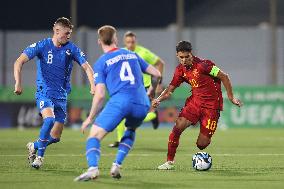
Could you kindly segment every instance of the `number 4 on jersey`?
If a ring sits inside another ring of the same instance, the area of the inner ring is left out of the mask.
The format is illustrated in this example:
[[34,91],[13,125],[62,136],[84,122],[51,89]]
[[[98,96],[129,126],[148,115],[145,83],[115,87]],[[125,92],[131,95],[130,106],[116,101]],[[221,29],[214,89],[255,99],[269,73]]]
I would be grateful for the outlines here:
[[[129,62],[125,61],[122,64],[120,72],[120,75],[121,81],[130,81],[130,84],[134,85],[133,84],[135,83],[135,79],[133,74],[132,73],[131,66],[130,68]],[[125,73],[126,72],[128,73]]]

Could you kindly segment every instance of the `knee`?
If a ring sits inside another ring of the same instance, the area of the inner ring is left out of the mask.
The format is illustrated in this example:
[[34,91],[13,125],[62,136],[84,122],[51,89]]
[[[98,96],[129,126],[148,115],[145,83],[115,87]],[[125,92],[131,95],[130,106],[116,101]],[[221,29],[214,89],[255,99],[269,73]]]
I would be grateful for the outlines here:
[[207,139],[203,140],[198,140],[196,143],[197,147],[201,150],[205,149],[210,143],[210,139],[205,140]]
[[183,131],[187,128],[188,124],[184,118],[180,117],[176,120],[176,122],[175,127],[182,131]]
[[102,128],[95,125],[94,124],[91,128],[89,135],[88,139],[89,138],[96,138],[101,141],[105,136],[108,132]]
[[103,137],[103,136],[102,132],[98,131],[99,132],[90,132],[88,138],[96,138],[101,141]]

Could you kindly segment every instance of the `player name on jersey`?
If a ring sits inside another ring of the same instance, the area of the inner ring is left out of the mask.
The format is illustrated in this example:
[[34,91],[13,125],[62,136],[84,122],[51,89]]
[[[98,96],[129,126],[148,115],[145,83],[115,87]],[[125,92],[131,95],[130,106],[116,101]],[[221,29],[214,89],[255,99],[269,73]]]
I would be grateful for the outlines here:
[[121,60],[137,59],[137,56],[134,54],[120,54],[122,55],[118,55],[113,58],[110,59],[106,61],[107,65],[108,66],[109,66],[120,61]]

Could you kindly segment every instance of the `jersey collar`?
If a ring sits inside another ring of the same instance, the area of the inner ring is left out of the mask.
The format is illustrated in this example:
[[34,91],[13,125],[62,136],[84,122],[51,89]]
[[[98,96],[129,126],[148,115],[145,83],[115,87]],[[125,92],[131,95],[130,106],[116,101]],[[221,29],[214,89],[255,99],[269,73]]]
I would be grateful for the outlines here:
[[108,53],[118,50],[118,48],[116,47],[114,48],[113,48],[106,53]]

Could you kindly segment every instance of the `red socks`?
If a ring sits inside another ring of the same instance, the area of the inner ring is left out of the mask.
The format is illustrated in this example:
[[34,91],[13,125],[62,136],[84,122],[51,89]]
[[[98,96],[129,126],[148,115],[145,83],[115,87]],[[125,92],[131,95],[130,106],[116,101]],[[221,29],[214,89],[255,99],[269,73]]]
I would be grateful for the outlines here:
[[173,161],[175,156],[176,150],[179,144],[179,139],[182,132],[182,131],[175,126],[174,126],[172,130],[172,131],[169,136],[168,147],[167,161]]

